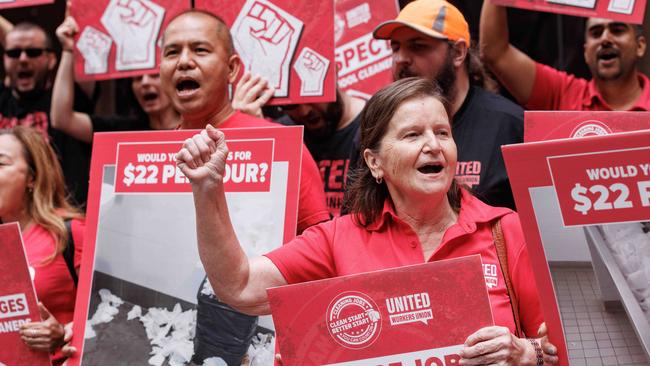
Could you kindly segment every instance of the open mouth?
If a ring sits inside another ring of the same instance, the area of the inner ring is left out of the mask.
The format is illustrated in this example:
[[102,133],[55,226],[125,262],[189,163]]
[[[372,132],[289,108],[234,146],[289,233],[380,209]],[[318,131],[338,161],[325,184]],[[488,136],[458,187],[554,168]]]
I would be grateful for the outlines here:
[[19,71],[17,75],[18,77],[18,79],[28,79],[33,77],[34,73],[33,71]]
[[443,165],[439,163],[430,163],[432,164],[427,164],[422,166],[416,169],[421,173],[426,174],[435,174],[440,173],[443,169]]
[[619,52],[613,49],[605,49],[600,51],[599,51],[597,55],[598,59],[606,61],[611,60],[619,56]]
[[152,101],[157,99],[158,98],[158,94],[156,93],[145,93],[143,96],[143,100],[146,102]]
[[177,83],[176,88],[179,94],[183,95],[184,94],[190,94],[195,91],[200,87],[199,83],[193,80],[189,79],[185,79]]

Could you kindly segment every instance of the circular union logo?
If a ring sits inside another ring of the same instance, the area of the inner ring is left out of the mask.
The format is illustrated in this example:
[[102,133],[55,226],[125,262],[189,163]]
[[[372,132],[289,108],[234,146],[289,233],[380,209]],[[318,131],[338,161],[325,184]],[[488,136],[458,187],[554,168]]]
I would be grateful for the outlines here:
[[612,133],[611,129],[605,124],[599,121],[595,120],[590,120],[583,122],[576,127],[575,127],[571,134],[571,138],[579,138],[591,136],[598,136],[607,135]]
[[370,346],[379,336],[381,329],[381,316],[375,303],[369,296],[359,292],[346,292],[335,297],[329,305],[326,316],[327,326],[330,334],[337,343],[347,348],[360,349]]

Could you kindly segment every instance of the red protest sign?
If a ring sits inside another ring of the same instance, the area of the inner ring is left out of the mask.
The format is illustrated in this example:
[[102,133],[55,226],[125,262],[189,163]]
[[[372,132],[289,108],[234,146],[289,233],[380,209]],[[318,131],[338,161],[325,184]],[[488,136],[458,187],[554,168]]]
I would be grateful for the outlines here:
[[373,39],[372,32],[375,27],[382,22],[396,18],[399,12],[399,6],[396,0],[378,0],[374,1],[358,0],[342,0],[336,2],[335,30],[336,50],[335,55],[339,88],[349,94],[368,99],[378,90],[392,82],[391,68],[392,64],[392,52],[389,41]]
[[283,360],[290,365],[342,365],[349,366],[374,365],[456,365],[460,358],[458,354],[468,336],[480,328],[492,325],[493,321],[480,255],[465,257],[298,284],[268,289],[269,298]]
[[608,151],[548,157],[548,161],[560,208],[565,226],[584,225],[619,222],[642,221],[650,217],[650,163],[647,158],[650,154],[650,147],[637,149]]
[[51,365],[49,356],[47,352],[33,350],[26,345],[18,332],[21,325],[35,321],[41,321],[35,292],[30,274],[19,228],[18,223],[0,224],[0,248],[2,248],[2,255],[0,255],[0,341],[0,365]]
[[575,16],[607,18],[630,23],[642,24],[646,5],[646,0],[490,0],[495,4],[526,9],[571,15]]
[[[536,285],[540,292],[544,317],[548,327],[550,341],[558,347],[561,365],[567,365],[568,360],[562,324],[555,297],[552,279],[548,270],[548,261],[592,261],[583,228],[567,227],[566,224],[585,224],[587,220],[603,224],[630,220],[639,218],[646,222],[650,216],[646,201],[639,194],[641,190],[637,183],[646,180],[641,166],[647,166],[649,131],[630,132],[576,139],[566,139],[504,146],[502,150],[526,241],[531,264],[534,269]],[[623,184],[629,191],[629,196],[624,200],[632,202],[634,209],[622,207],[614,210],[614,201],[621,198],[624,190],[619,186],[610,187],[616,183]],[[608,207],[610,203],[613,209],[596,210],[592,208],[600,198],[599,206]],[[640,210],[646,212],[645,216],[628,214]],[[571,210],[575,211],[570,216],[564,217]],[[635,178],[631,173],[637,170]],[[605,215],[612,221],[605,221]],[[601,186],[591,190],[596,184]],[[606,198],[604,190],[609,191]]]
[[4,0],[0,2],[0,9],[14,8],[19,7],[24,7],[38,5],[49,4],[54,3],[54,0]]
[[574,138],[605,135],[613,133],[650,129],[650,116],[645,112],[630,112],[594,111],[526,111],[524,117],[524,141],[528,142],[549,140],[553,139]]
[[[189,181],[175,164],[175,155],[182,147],[182,142],[170,142],[168,143],[119,143],[117,149],[117,161],[115,185],[115,193],[137,193],[192,192]],[[268,192],[270,188],[270,182],[274,145],[274,139],[259,139],[261,140],[227,141],[229,149],[224,180],[226,192]]]
[[334,6],[333,0],[296,2],[289,0],[240,0],[225,2],[210,0],[195,0],[195,8],[204,9],[220,16],[230,27],[236,49],[242,60],[246,70],[255,75],[263,75],[276,90],[274,97],[268,104],[287,104],[329,102],[335,99],[334,42],[332,35]]
[[160,39],[167,24],[176,14],[190,8],[190,1],[160,0],[74,0],[69,11],[79,25],[79,32],[75,38],[75,72],[78,80],[97,80],[119,78],[157,72],[160,60]]
[[[206,290],[202,283],[206,274],[201,264],[196,243],[196,225],[194,203],[190,186],[175,168],[175,156],[186,139],[192,137],[198,131],[178,130],[116,133],[98,133],[94,136],[84,248],[76,302],[73,345],[80,351],[68,361],[69,366],[103,364],[102,360],[115,360],[114,347],[129,348],[134,344],[152,346],[119,356],[121,363],[145,364],[154,356],[164,362],[181,359],[187,364],[193,353],[192,340],[185,339],[191,347],[169,352],[157,343],[151,344],[144,327],[138,330],[138,320],[132,319],[129,328],[135,330],[127,336],[115,337],[110,323],[98,325],[96,315],[102,307],[97,303],[103,288],[124,301],[141,307],[144,314],[156,307],[152,314],[163,310],[171,312],[177,302],[185,309],[193,309],[197,302],[197,292]],[[231,166],[230,183],[226,183],[226,198],[231,221],[244,251],[250,256],[258,256],[273,250],[296,236],[302,141],[302,126],[223,129],[230,153],[226,164]],[[271,317],[260,317],[259,324],[267,329],[273,329]],[[136,183],[139,165],[143,167],[145,183]],[[126,321],[128,309],[123,305],[117,316]],[[154,169],[156,180],[149,185],[146,181]],[[246,177],[257,177],[257,182],[246,182]],[[133,164],[133,176],[124,173]],[[129,176],[132,180],[128,186],[123,180]],[[245,168],[234,168],[235,163]]]

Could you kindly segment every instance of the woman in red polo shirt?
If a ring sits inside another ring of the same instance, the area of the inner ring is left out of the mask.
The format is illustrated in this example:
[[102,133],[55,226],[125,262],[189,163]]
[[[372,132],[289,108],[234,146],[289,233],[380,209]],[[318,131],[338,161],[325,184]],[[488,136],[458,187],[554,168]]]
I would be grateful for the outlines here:
[[[186,142],[177,156],[179,166],[192,183],[196,210],[199,253],[217,296],[234,307],[252,314],[270,313],[266,288],[332,277],[476,254],[481,254],[484,265],[490,266],[493,279],[487,285],[496,326],[483,328],[468,337],[461,355],[464,364],[538,365],[557,362],[554,349],[544,338],[518,338],[515,316],[516,311],[523,334],[536,336],[543,320],[537,291],[517,215],[509,209],[487,206],[456,183],[456,148],[451,132],[448,104],[435,84],[424,79],[408,78],[389,85],[370,99],[361,116],[361,147],[363,162],[349,194],[351,214],[310,228],[297,238],[263,257],[248,259],[240,247],[229,218],[223,184],[227,147],[222,133],[210,127]],[[516,310],[511,304],[500,268],[492,232],[497,220],[502,229],[508,260],[508,270],[519,304]],[[543,358],[538,357],[542,344],[545,348]]]
[[[84,225],[81,213],[68,203],[63,176],[56,154],[41,134],[30,128],[19,126],[12,129],[0,130],[0,222],[19,222],[29,263],[43,321],[29,323],[21,326],[20,333],[24,341],[29,347],[44,352],[53,353],[52,360],[54,365],[60,365],[66,360],[61,348],[71,335],[71,327],[64,326],[72,322],[74,309],[76,289],[75,281],[81,257]],[[73,265],[69,265],[63,255],[69,240],[69,234],[65,221],[70,221],[75,253],[70,252]]]

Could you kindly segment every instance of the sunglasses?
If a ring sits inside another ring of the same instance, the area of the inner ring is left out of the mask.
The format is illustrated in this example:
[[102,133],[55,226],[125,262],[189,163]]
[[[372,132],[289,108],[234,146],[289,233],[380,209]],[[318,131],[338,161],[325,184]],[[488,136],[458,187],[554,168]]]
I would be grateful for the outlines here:
[[10,58],[15,59],[19,58],[24,51],[26,53],[27,57],[32,58],[40,57],[44,52],[50,52],[52,49],[44,48],[14,48],[12,49],[5,50],[5,55]]

